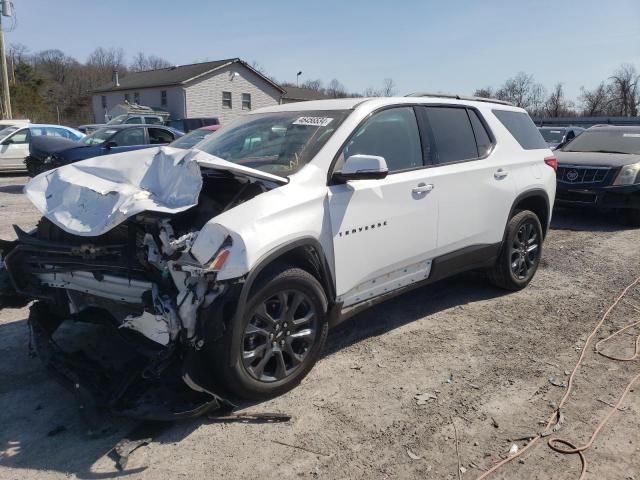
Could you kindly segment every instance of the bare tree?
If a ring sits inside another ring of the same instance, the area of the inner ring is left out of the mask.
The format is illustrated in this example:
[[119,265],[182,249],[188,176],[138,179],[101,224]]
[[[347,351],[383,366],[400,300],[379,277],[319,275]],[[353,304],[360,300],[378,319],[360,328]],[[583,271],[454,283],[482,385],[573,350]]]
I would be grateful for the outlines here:
[[494,92],[492,87],[486,87],[484,88],[477,89],[473,92],[473,96],[477,97],[488,98],[492,98],[495,96],[495,92]]
[[496,93],[496,98],[507,101],[521,108],[529,108],[531,101],[531,90],[534,84],[534,79],[533,75],[520,72],[516,76],[506,80],[504,84]]
[[580,99],[582,115],[587,116],[604,116],[609,114],[610,104],[610,100],[605,83],[601,82],[594,90],[588,91],[583,87],[581,89]]
[[346,89],[343,84],[336,79],[332,79],[329,83],[325,91],[326,95],[332,98],[343,98],[348,96]]
[[301,86],[305,88],[321,92],[325,89],[323,89],[323,84],[322,80],[318,79],[314,79],[316,80],[306,80]]
[[638,106],[640,102],[640,92],[638,86],[640,78],[634,66],[627,64],[623,64],[610,79],[611,82],[608,87],[608,93],[610,97],[610,101],[613,106],[615,113],[620,116],[638,116]]
[[395,89],[396,85],[393,79],[391,78],[385,78],[383,81],[383,86],[381,91],[381,95],[385,97],[390,97],[395,95]]
[[138,52],[129,66],[129,70],[136,72],[151,70],[155,70],[159,69],[168,68],[172,66],[170,62],[163,58],[153,55],[147,55],[142,52]]
[[363,95],[365,97],[377,97],[381,96],[381,92],[378,90],[372,87],[368,87],[368,88],[364,90]]
[[544,114],[546,99],[547,101],[547,92],[544,86],[538,83],[534,83],[531,88],[529,98],[530,98],[528,110],[530,114],[535,116],[539,116]]

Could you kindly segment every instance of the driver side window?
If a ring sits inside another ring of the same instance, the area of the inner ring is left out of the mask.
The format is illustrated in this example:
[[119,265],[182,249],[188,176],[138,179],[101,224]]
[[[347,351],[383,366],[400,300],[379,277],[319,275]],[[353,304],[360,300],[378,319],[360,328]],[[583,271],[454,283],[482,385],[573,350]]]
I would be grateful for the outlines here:
[[130,146],[141,145],[145,144],[144,132],[143,128],[130,128],[119,132],[112,137],[111,141],[116,143],[117,146]]
[[353,155],[360,154],[380,156],[385,159],[390,173],[422,167],[423,163],[421,140],[413,107],[397,107],[384,110],[375,114],[358,129],[345,146],[336,166],[336,170],[341,170],[344,160]]

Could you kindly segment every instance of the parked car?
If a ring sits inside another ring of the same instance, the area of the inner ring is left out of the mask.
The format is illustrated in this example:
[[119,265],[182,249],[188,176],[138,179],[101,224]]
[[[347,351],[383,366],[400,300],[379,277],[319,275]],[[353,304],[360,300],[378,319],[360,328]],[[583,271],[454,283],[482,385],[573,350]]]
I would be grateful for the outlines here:
[[85,137],[79,142],[71,142],[61,138],[40,138],[33,141],[29,149],[29,154],[24,162],[31,177],[40,173],[63,165],[98,156],[142,149],[157,145],[165,145],[182,136],[182,132],[168,127],[158,126],[115,125],[100,129]]
[[170,146],[174,148],[187,149],[193,148],[197,144],[207,137],[221,128],[221,125],[211,125],[205,127],[199,128],[188,133],[187,134],[171,143]]
[[160,115],[148,114],[123,114],[115,117],[105,124],[90,124],[80,125],[77,129],[85,133],[89,134],[97,130],[107,126],[124,125],[148,124],[149,125],[165,125],[165,117]]
[[167,125],[187,133],[191,131],[202,127],[209,126],[220,125],[219,119],[216,117],[195,117],[193,118],[188,118],[168,121]]
[[58,125],[32,124],[15,124],[17,125],[5,126],[0,131],[0,171],[17,171],[25,169],[25,159],[28,155],[31,142],[38,138],[42,137],[68,140],[72,144],[82,139],[85,135],[74,129]]
[[605,126],[591,127],[574,140],[555,152],[558,161],[557,182],[557,205],[589,207],[600,209],[621,209],[625,211],[633,223],[640,226],[640,127],[628,126]]
[[[0,245],[5,271],[5,298],[35,299],[29,319],[36,347],[44,349],[41,358],[59,360],[71,377],[80,396],[91,391],[101,404],[131,414],[161,416],[155,402],[191,398],[188,408],[174,406],[164,416],[199,414],[207,403],[236,398],[262,399],[283,393],[302,381],[321,354],[330,327],[368,307],[403,292],[467,270],[481,269],[501,288],[517,291],[527,286],[538,268],[555,194],[555,159],[525,110],[492,102],[432,97],[310,101],[276,106],[249,112],[190,150],[157,148],[91,159],[36,177],[25,188],[26,195],[45,216],[34,233],[18,231],[18,240]],[[92,352],[87,337],[85,354],[64,355],[59,339],[52,343],[51,335],[67,319],[102,324],[101,346],[106,347],[108,331],[118,331],[113,353],[122,366],[100,375],[107,354]],[[181,389],[182,395],[160,395],[159,390]]]
[[553,150],[560,148],[581,134],[586,129],[579,127],[568,126],[570,127],[539,127],[540,132],[550,148]]

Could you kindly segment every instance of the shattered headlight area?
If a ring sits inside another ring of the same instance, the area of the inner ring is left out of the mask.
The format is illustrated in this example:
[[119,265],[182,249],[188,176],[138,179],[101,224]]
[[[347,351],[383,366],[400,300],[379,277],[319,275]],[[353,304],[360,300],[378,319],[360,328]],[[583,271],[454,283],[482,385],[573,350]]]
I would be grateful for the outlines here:
[[169,219],[153,215],[138,215],[105,235],[91,239],[69,235],[46,220],[42,221],[37,234],[29,234],[17,229],[18,239],[4,260],[6,271],[17,291],[26,297],[39,300],[31,307],[29,322],[34,352],[70,385],[87,411],[93,407],[137,418],[169,420],[196,415],[229,404],[213,391],[208,378],[199,371],[206,362],[205,344],[224,330],[221,319],[214,323],[204,321],[203,316],[212,317],[213,303],[233,285],[216,281],[217,272],[222,268],[232,245],[230,236],[226,236],[209,263],[202,266],[188,253],[198,232],[176,236]]

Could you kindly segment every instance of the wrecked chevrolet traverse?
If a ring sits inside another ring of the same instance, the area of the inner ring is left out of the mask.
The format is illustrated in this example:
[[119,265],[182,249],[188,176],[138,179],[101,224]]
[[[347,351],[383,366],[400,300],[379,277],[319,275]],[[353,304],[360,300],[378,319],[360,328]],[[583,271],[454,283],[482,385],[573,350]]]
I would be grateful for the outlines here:
[[[236,399],[261,399],[280,394],[300,383],[320,356],[329,326],[385,298],[466,269],[485,269],[495,284],[514,290],[526,287],[536,271],[554,197],[555,178],[544,143],[524,110],[484,101],[417,98],[320,101],[270,107],[246,115],[187,151],[163,147],[92,158],[38,175],[25,188],[25,193],[44,217],[32,232],[16,229],[16,240],[0,242],[0,305],[11,306],[32,302],[29,321],[35,353],[72,386],[83,403],[137,417],[168,419],[194,415]],[[516,123],[540,142],[524,150],[509,132],[508,122]],[[472,175],[463,161],[483,158]],[[514,175],[506,179],[493,173],[507,165]],[[460,130],[454,135],[445,135],[444,122]],[[458,208],[463,194],[470,198],[464,209]]]

